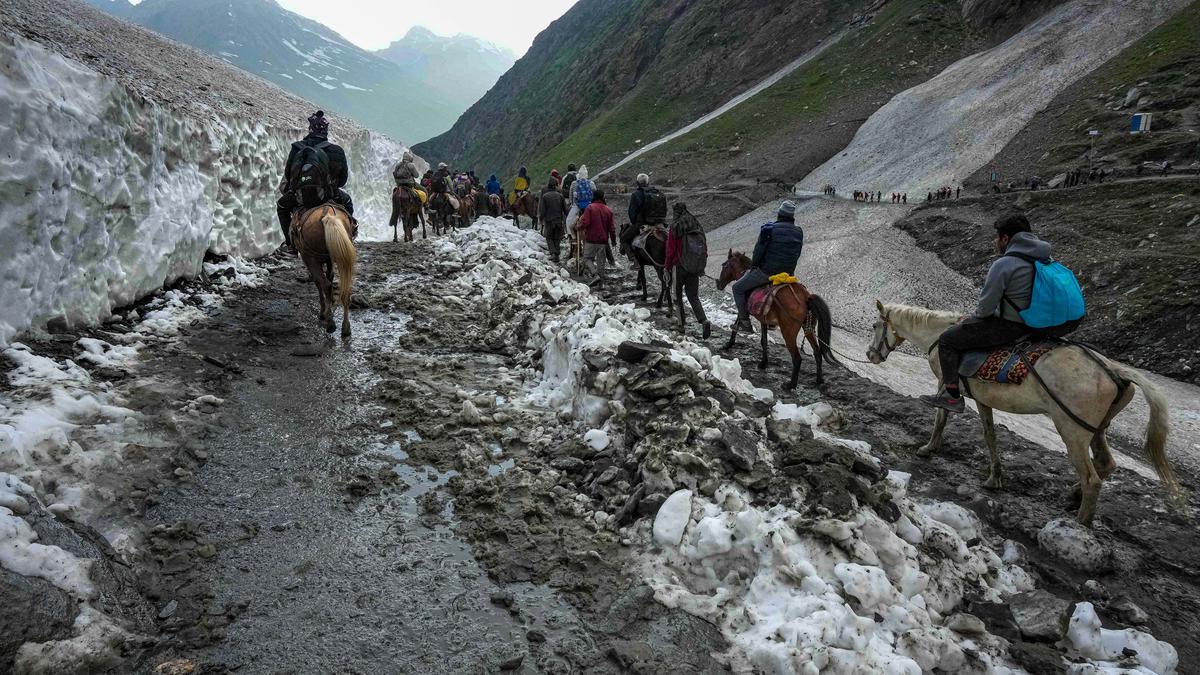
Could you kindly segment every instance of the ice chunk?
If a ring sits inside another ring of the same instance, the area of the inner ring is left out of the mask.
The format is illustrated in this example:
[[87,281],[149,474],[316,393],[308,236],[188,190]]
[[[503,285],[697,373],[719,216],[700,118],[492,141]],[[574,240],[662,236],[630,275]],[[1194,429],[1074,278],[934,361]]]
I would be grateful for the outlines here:
[[1132,629],[1110,630],[1103,628],[1091,602],[1082,602],[1076,605],[1067,630],[1067,640],[1085,658],[1103,661],[1117,661],[1124,658],[1124,650],[1134,650],[1139,663],[1146,668],[1161,675],[1173,673],[1178,664],[1178,653],[1172,645],[1155,639],[1152,635]]
[[592,429],[584,434],[584,442],[596,451],[601,451],[607,448],[610,443],[610,439],[608,433],[601,429]]
[[684,531],[690,519],[691,513],[692,491],[685,489],[681,489],[670,495],[658,510],[653,526],[653,535],[655,542],[664,547],[671,547],[678,546],[682,539]]

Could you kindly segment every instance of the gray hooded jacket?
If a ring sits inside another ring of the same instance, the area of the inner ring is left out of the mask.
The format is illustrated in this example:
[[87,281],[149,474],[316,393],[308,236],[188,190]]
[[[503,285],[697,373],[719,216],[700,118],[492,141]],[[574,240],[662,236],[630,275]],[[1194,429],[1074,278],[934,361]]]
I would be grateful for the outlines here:
[[[993,262],[986,278],[975,314],[977,318],[998,317],[1018,323],[1024,323],[1017,310],[1024,310],[1030,306],[1034,276],[1034,265],[1024,259],[1006,254]],[[1012,237],[1006,253],[1020,253],[1038,260],[1048,261],[1051,256],[1051,245],[1031,233],[1021,232]],[[1006,297],[1016,306],[1016,310],[1005,301]]]

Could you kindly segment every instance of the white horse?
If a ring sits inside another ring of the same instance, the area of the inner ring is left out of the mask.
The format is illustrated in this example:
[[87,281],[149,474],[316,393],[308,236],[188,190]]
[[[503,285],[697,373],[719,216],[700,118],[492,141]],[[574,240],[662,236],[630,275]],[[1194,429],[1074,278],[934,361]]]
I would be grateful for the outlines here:
[[[993,409],[1020,414],[1042,414],[1050,417],[1068,450],[1068,456],[1079,477],[1082,500],[1076,519],[1087,526],[1092,523],[1102,482],[1117,468],[1104,435],[1111,421],[1133,398],[1131,383],[1138,386],[1149,404],[1150,416],[1144,449],[1175,505],[1184,504],[1184,496],[1164,450],[1168,429],[1167,400],[1143,375],[1126,366],[1079,347],[1064,346],[1052,350],[1036,361],[1037,376],[1032,373],[1019,385],[987,382],[972,378],[967,381],[970,395],[976,402],[990,456],[990,474],[984,486],[992,490],[1004,487],[993,422]],[[962,318],[959,314],[894,304],[884,305],[876,300],[879,316],[867,358],[879,365],[905,340],[929,355],[929,365],[939,386],[942,381],[936,347],[940,335]],[[931,440],[918,451],[926,455],[939,449],[948,413],[938,409]]]

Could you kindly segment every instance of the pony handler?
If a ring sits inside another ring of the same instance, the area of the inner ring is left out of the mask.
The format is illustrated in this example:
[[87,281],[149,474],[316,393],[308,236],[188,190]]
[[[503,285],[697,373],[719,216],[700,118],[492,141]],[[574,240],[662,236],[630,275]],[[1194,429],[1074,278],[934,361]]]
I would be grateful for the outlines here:
[[[984,439],[990,454],[990,473],[984,487],[997,490],[1003,487],[1002,468],[993,425],[993,409],[1019,414],[1037,414],[1049,416],[1067,448],[1068,457],[1078,474],[1082,500],[1076,517],[1081,524],[1090,525],[1095,514],[1102,481],[1117,468],[1104,435],[1113,418],[1129,403],[1134,394],[1132,385],[1138,386],[1149,404],[1150,414],[1144,449],[1171,498],[1179,505],[1184,496],[1164,450],[1168,431],[1168,410],[1165,398],[1140,372],[1102,356],[1080,345],[1065,344],[1050,350],[1028,366],[1029,374],[1020,384],[1003,383],[971,377],[965,379],[965,392],[975,400],[983,426]],[[867,356],[873,363],[880,364],[905,341],[929,355],[929,366],[935,378],[942,381],[937,346],[940,335],[962,318],[956,313],[876,302],[879,315]],[[938,408],[931,440],[918,451],[929,455],[940,447],[949,411]]]

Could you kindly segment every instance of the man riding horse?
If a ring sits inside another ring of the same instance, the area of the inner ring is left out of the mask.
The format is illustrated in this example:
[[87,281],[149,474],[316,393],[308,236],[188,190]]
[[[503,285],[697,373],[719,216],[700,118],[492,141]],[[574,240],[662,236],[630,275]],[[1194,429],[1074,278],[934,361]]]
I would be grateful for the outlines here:
[[959,390],[959,368],[963,355],[968,351],[985,350],[1012,344],[1036,331],[1026,324],[1021,312],[1031,307],[1037,262],[1045,263],[1051,261],[1051,245],[1032,234],[1029,221],[1022,214],[999,219],[994,225],[996,232],[996,251],[1000,256],[990,266],[975,312],[944,332],[937,342],[943,387],[936,395],[919,397],[926,404],[955,413],[964,412],[964,401]]
[[313,208],[327,201],[335,202],[353,218],[353,203],[349,194],[343,189],[348,180],[348,165],[344,149],[328,140],[329,122],[322,111],[318,110],[308,118],[309,132],[303,139],[292,144],[280,184],[281,197],[277,202],[277,214],[287,250],[296,251],[291,233],[293,215],[300,207]]
[[636,178],[637,187],[631,196],[628,211],[629,222],[634,226],[623,231],[621,242],[622,250],[632,258],[634,241],[645,232],[647,228],[651,228],[663,242],[667,238],[663,229],[667,216],[667,204],[666,197],[654,187],[649,184],[648,174],[640,173]]
[[795,222],[795,204],[791,201],[784,201],[778,210],[776,221],[762,225],[751,261],[751,267],[731,287],[738,311],[738,322],[747,330],[752,330],[749,320],[748,298],[755,289],[769,284],[772,276],[782,273],[794,274],[803,249],[804,232]]

